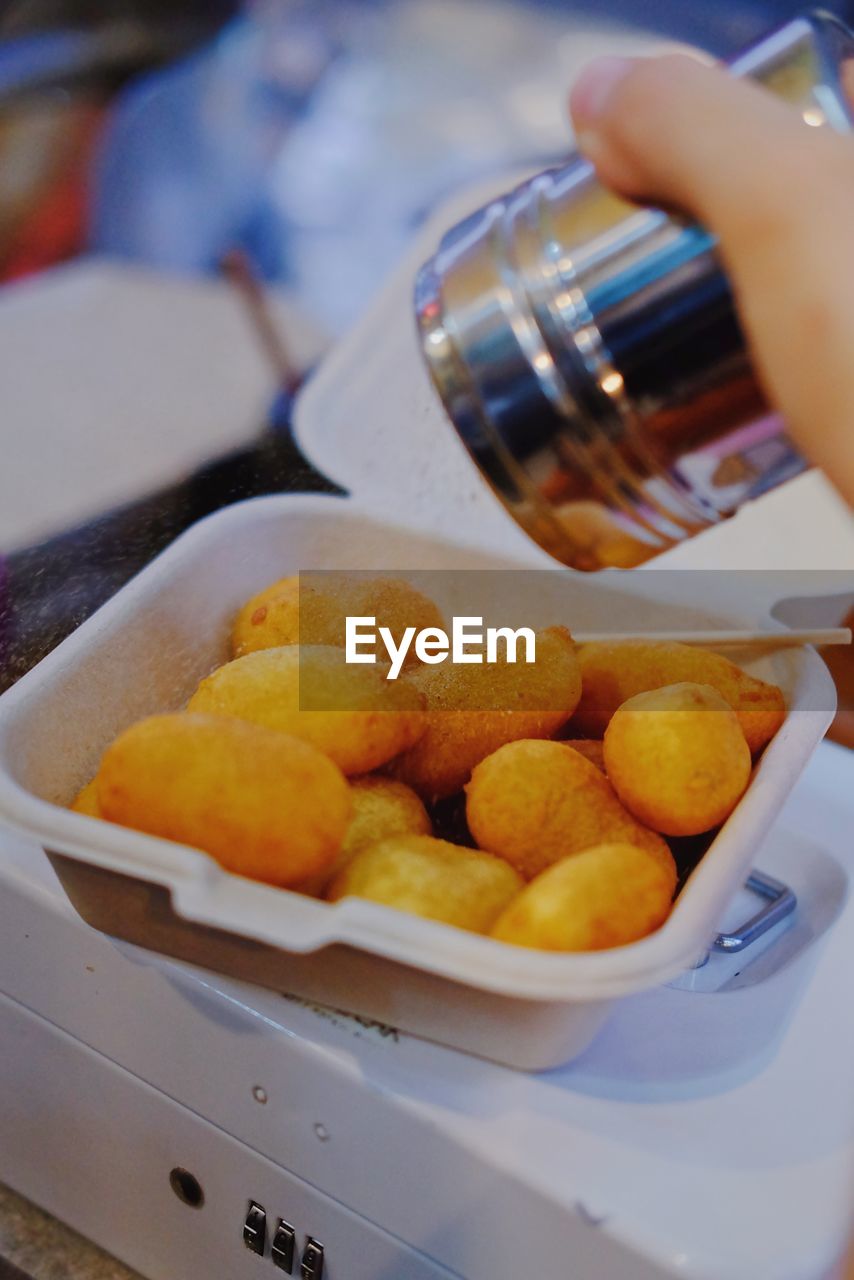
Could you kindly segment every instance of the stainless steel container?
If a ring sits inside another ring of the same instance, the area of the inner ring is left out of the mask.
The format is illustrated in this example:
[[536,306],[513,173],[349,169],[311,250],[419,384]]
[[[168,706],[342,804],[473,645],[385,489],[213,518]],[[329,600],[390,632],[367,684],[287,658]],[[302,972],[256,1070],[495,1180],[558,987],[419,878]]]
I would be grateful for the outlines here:
[[[635,565],[730,514],[751,496],[778,483],[803,466],[775,420],[738,433],[729,449],[709,446],[767,415],[712,234],[658,209],[640,209],[603,189],[588,161],[575,155],[565,166],[542,173],[452,228],[418,276],[415,301],[424,355],[443,404],[476,463],[518,521],[555,556],[580,569]],[[846,131],[854,125],[854,110],[843,89],[844,62],[854,59],[854,36],[833,16],[815,12],[791,21],[730,62],[732,73],[753,77],[801,111],[809,124]]]

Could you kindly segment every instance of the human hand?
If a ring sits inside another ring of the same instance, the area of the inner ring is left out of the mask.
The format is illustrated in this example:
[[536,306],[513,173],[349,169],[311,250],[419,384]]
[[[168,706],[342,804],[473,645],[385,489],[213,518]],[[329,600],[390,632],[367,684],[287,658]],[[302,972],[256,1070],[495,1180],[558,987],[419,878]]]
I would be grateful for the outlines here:
[[[809,126],[793,108],[758,85],[686,54],[647,58],[599,58],[585,69],[571,93],[570,104],[579,149],[592,161],[603,184],[631,200],[681,210],[716,233],[757,372],[770,403],[784,416],[789,432],[806,457],[824,469],[849,503],[854,504],[854,137]],[[849,96],[854,104],[854,61],[843,65]]]

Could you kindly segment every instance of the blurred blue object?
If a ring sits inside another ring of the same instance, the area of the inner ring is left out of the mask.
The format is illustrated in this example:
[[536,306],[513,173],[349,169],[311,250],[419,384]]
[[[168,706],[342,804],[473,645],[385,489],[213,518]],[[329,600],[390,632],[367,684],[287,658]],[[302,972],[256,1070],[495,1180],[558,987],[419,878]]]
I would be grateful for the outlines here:
[[[99,154],[93,185],[90,240],[95,250],[178,271],[212,271],[230,249],[244,250],[263,279],[284,283],[332,332],[350,324],[406,245],[416,224],[445,195],[480,178],[559,159],[570,146],[565,104],[567,87],[587,58],[603,51],[639,52],[666,37],[697,43],[717,53],[729,52],[803,6],[791,0],[700,3],[696,0],[596,0],[596,5],[537,0],[252,0],[245,12],[198,55],[135,83],[119,99]],[[851,5],[830,5],[842,15]]]
[[0,43],[0,96],[9,96],[60,75],[72,75],[89,64],[92,38],[86,31],[60,30],[17,37]]
[[5,108],[13,103],[31,105],[38,95],[51,91],[108,94],[132,75],[186,55],[221,28],[232,0],[202,0],[203,5],[183,3],[175,14],[157,8],[157,0],[131,0],[87,15],[74,0],[48,0],[41,8],[37,2],[0,5],[0,106]]
[[312,23],[301,29],[292,14],[286,41],[275,42],[270,18],[257,14],[232,24],[206,49],[179,64],[137,82],[122,95],[103,138],[93,176],[91,243],[97,250],[161,267],[187,271],[214,270],[222,254],[236,245],[245,248],[266,278],[282,278],[286,268],[280,229],[266,193],[267,174],[293,119],[300,111],[334,52],[330,40]]
[[763,32],[812,7],[835,13],[850,23],[854,17],[854,3],[850,0],[831,0],[827,3],[811,3],[807,0],[675,0],[599,0],[587,4],[563,0],[539,0],[542,7],[560,11],[593,12],[602,20],[608,19],[654,30],[678,40],[698,45],[721,57],[731,54],[760,36]]

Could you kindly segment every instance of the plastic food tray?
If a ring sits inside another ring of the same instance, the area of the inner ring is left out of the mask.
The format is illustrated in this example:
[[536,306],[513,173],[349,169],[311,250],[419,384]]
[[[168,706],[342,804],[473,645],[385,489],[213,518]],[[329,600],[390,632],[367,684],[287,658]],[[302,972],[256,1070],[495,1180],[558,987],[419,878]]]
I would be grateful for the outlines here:
[[[0,700],[0,818],[43,844],[80,916],[108,934],[226,973],[399,1026],[414,1033],[524,1069],[543,1069],[567,1060],[588,1045],[614,999],[665,982],[693,963],[707,948],[722,912],[750,871],[753,853],[830,721],[836,696],[825,666],[812,650],[784,650],[750,667],[782,685],[791,713],[763,756],[749,790],[690,877],[664,927],[638,943],[604,952],[560,955],[524,950],[356,899],[330,905],[229,874],[199,851],[79,815],[64,807],[96,770],[101,753],[115,735],[140,716],[181,706],[201,676],[228,657],[227,638],[234,611],[247,597],[281,574],[316,568],[442,569],[521,567],[525,559],[487,553],[386,524],[348,498],[286,496],[249,501],[214,515],[192,528]],[[645,575],[602,579],[554,570],[567,592],[567,608],[591,630],[612,627],[629,580],[634,591]],[[654,605],[656,626],[708,625],[708,613],[701,608],[659,602]],[[544,559],[532,553],[527,566],[541,567]]]

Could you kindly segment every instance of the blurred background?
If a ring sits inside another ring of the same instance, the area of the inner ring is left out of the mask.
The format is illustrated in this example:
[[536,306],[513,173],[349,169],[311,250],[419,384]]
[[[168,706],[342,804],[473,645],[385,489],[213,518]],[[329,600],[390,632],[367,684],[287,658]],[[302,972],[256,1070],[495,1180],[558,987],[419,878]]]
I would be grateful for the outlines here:
[[[184,0],[6,0],[0,19],[0,278],[9,281],[84,253],[96,253],[175,273],[216,273],[224,253],[240,246],[261,278],[285,286],[332,333],[351,323],[422,217],[443,195],[487,172],[553,160],[568,149],[565,91],[579,65],[604,43],[645,46],[655,40],[692,42],[725,55],[803,7],[794,0],[433,0]],[[825,5],[850,20],[852,3]]]

